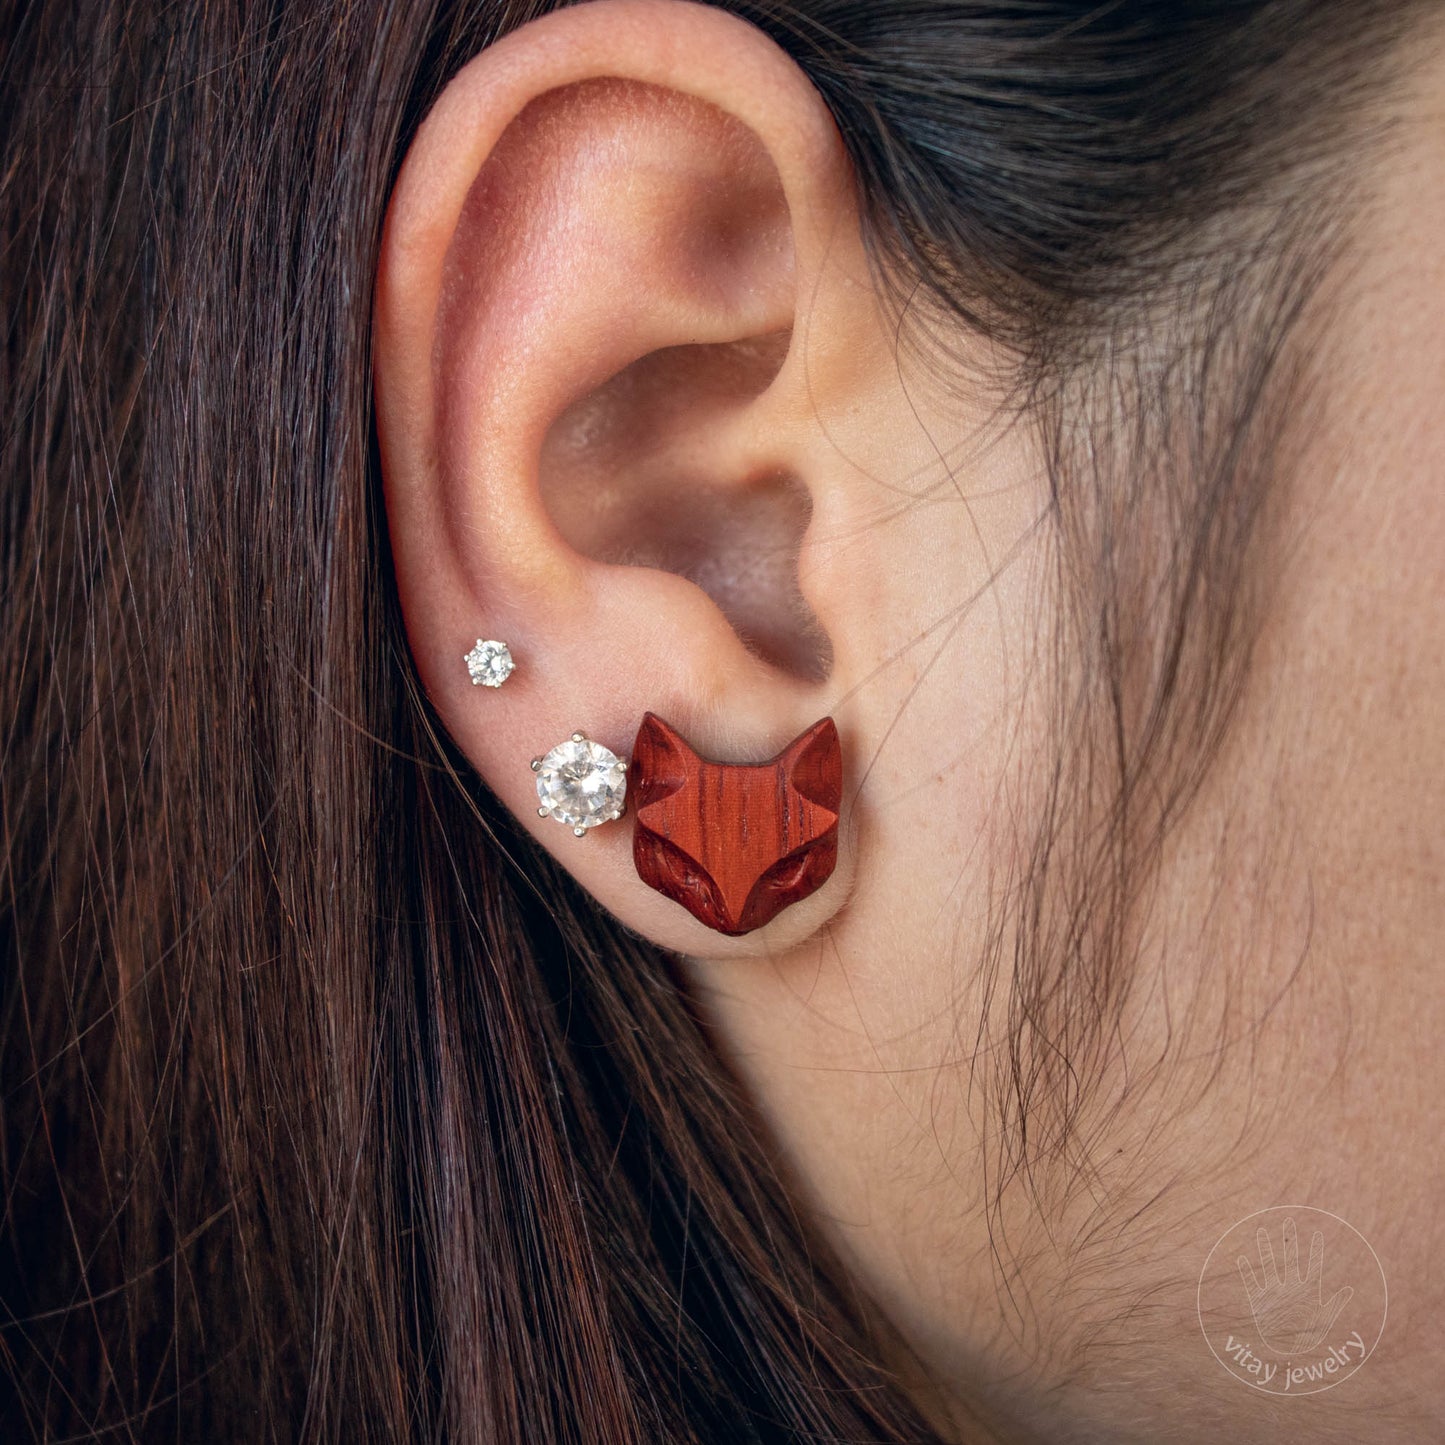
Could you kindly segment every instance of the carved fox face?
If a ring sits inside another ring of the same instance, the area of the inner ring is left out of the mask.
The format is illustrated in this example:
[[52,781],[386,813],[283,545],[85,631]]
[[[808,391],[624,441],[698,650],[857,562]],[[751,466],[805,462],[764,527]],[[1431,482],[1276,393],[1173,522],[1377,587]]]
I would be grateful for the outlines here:
[[709,928],[735,936],[764,926],[784,908],[816,891],[831,875],[837,858],[837,826],[841,803],[842,763],[839,735],[831,717],[818,722],[770,762],[755,765],[714,763],[699,756],[669,724],[651,712],[644,716],[633,750],[628,779],[636,801],[634,864],[643,881],[681,904]]

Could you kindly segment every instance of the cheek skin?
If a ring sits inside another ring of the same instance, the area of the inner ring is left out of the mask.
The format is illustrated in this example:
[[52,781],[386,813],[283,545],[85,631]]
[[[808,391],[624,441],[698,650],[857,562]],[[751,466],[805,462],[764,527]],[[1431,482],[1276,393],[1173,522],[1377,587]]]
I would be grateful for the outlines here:
[[[1000,1183],[1003,1158],[982,1081],[994,1065],[978,1046],[1005,1036],[1004,1000],[975,975],[1007,844],[986,821],[1007,808],[1010,760],[1042,745],[1024,718],[1024,660],[1038,640],[1022,622],[1038,593],[1029,553],[959,629],[914,652],[905,644],[944,609],[938,590],[981,536],[943,508],[915,509],[855,549],[857,589],[874,600],[858,624],[895,663],[859,705],[899,719],[872,771],[859,828],[860,881],[849,908],[815,951],[781,960],[768,976],[696,978],[724,1026],[719,1035],[770,1120],[796,1188],[881,1310],[922,1357],[930,1378],[917,1389],[946,1418],[952,1391],[1049,1432],[1063,1422],[1110,1439],[1125,1415],[1249,1440],[1358,1438],[1359,1410],[1394,1419],[1402,1399],[1445,1416],[1431,1359],[1445,1297],[1430,1268],[1445,1246],[1437,1141],[1445,1135],[1445,989],[1445,566],[1445,247],[1445,115],[1431,114],[1379,169],[1380,191],[1314,356],[1320,389],[1277,481],[1282,506],[1268,540],[1272,592],[1241,709],[1203,792],[1168,845],[1138,940],[1137,977],[1119,1036],[1128,1067],[1112,1069],[1080,1130],[1086,1147],[1039,1177],[1050,1219],[1022,1183]],[[1390,1344],[1352,1379],[1349,1415],[1331,1397],[1270,1403],[1230,1387],[1202,1342],[1194,1306],[1199,1269],[1222,1231],[1251,1210],[1298,1201],[1338,1214],[1368,1234],[1390,1279]],[[1001,475],[1027,493],[1031,468],[1007,438],[963,485],[971,497]],[[1010,520],[982,503],[982,536],[1022,535],[1026,505]]]

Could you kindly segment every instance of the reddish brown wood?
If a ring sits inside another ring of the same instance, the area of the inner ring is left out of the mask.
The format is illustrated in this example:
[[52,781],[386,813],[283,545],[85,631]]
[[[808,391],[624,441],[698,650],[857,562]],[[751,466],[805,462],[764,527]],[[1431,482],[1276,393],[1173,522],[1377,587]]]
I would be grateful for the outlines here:
[[706,925],[728,935],[744,934],[768,923],[783,909],[815,892],[831,875],[837,858],[837,830],[842,788],[842,757],[838,732],[831,717],[817,722],[771,761],[760,764],[722,764],[701,758],[667,722],[648,712],[639,729],[628,770],[629,790],[635,800],[634,862],[643,881],[681,904]]

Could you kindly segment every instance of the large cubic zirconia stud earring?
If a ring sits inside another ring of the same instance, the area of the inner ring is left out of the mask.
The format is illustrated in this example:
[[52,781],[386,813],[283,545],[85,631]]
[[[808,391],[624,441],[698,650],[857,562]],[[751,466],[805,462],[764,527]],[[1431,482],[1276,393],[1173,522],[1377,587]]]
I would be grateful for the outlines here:
[[514,671],[515,664],[508,645],[504,642],[478,638],[473,649],[463,655],[473,684],[493,688],[499,688]]
[[627,763],[579,731],[541,757],[530,762],[535,775],[540,817],[549,817],[571,827],[579,839],[592,828],[621,817],[625,807]]

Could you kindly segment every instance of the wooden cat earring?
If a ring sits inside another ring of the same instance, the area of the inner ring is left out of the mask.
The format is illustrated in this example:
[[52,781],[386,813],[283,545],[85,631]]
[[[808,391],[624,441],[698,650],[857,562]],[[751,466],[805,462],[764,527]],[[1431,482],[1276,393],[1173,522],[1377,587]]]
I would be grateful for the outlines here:
[[741,935],[763,926],[785,908],[816,892],[835,870],[842,785],[842,757],[838,731],[831,717],[817,722],[772,760],[758,764],[723,764],[704,759],[664,720],[647,712],[638,731],[628,772],[635,801],[634,863],[643,881],[683,906],[707,926],[727,935]]

